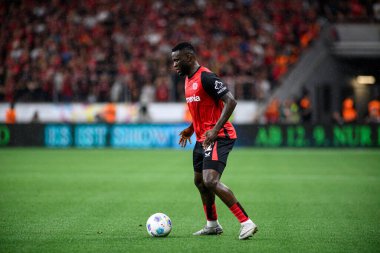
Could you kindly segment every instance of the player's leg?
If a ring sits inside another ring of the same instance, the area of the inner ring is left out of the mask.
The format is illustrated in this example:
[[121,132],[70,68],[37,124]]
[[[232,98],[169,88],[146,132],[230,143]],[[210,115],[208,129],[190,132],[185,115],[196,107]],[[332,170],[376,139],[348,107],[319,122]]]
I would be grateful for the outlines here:
[[257,227],[248,216],[244,209],[240,204],[236,198],[234,194],[227,186],[220,182],[220,179],[226,165],[229,152],[232,150],[235,141],[231,140],[219,139],[213,144],[210,156],[205,157],[204,161],[202,174],[203,178],[203,182],[206,188],[213,192],[223,201],[238,220],[241,224],[241,229],[239,239],[245,239],[251,236],[257,231]]
[[202,181],[206,189],[215,194],[229,207],[233,206],[234,204],[238,202],[234,194],[233,193],[227,186],[220,182],[220,180],[221,174],[217,171],[214,169],[204,169],[202,175]]
[[215,203],[215,193],[211,191],[204,185],[202,173],[194,171],[194,182],[200,193],[202,201],[205,214],[207,221],[206,226],[202,229],[194,233],[194,235],[215,235],[223,233],[223,229],[219,223],[218,220]]
[[239,239],[246,239],[253,235],[258,230],[255,224],[248,216],[244,209],[237,200],[235,196],[231,190],[227,186],[220,182],[220,178],[221,174],[217,171],[213,169],[207,169],[203,171],[203,180],[205,187],[214,192],[227,206],[233,214],[238,220],[241,224],[241,228],[239,234]]
[[218,222],[215,201],[215,194],[206,187],[203,182],[202,170],[203,168],[203,149],[201,144],[197,142],[194,148],[193,153],[194,180],[194,183],[198,190],[199,190],[207,222],[205,227],[199,231],[193,234],[195,235],[216,234],[220,234],[224,231]]
[[207,221],[216,221],[217,219],[217,214],[215,206],[215,193],[211,191],[204,185],[203,180],[202,173],[198,172],[194,172],[194,183],[199,191],[200,193]]

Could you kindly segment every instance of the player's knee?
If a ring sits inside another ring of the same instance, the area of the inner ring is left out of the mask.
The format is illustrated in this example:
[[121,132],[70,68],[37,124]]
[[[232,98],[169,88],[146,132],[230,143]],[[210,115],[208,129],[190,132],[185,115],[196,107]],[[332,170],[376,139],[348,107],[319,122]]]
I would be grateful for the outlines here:
[[217,179],[207,178],[204,180],[204,184],[206,188],[210,190],[214,190],[216,187],[218,183],[218,180]]
[[201,191],[205,189],[205,186],[202,179],[196,178],[195,177],[194,182],[195,186],[200,190],[201,190]]

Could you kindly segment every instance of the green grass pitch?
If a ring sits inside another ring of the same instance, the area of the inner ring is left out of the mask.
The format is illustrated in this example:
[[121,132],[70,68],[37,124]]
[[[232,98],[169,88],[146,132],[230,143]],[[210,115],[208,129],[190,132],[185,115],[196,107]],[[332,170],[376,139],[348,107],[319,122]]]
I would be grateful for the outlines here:
[[[251,240],[238,241],[239,223],[221,201],[217,201],[219,219],[224,228],[222,236],[196,237],[191,234],[205,225],[205,220],[199,195],[193,184],[191,161],[191,151],[169,150],[88,150],[72,149],[68,150],[30,149],[0,149],[0,252],[167,252],[353,252],[380,252],[380,150],[288,149],[235,149],[231,154],[222,181],[230,187],[253,220],[259,225],[259,231]],[[144,225],[148,217],[155,212],[164,212],[172,218],[173,232],[166,238],[150,238]]]

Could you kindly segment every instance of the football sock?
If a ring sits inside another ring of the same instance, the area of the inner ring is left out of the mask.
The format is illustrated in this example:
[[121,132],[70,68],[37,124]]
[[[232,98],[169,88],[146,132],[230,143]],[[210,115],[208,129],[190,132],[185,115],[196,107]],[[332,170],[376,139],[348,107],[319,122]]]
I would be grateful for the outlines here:
[[245,221],[249,220],[249,218],[247,214],[243,208],[241,206],[239,202],[237,202],[229,208],[230,210],[239,221],[241,223],[245,222]]
[[250,219],[247,220],[247,221],[240,223],[243,225],[248,223],[252,223],[254,222]]
[[212,221],[207,220],[207,225],[206,223],[207,227],[215,227],[219,224],[218,220]]
[[207,220],[208,221],[217,221],[218,216],[217,215],[215,203],[214,203],[210,206],[208,206],[204,204],[203,206],[204,210]]

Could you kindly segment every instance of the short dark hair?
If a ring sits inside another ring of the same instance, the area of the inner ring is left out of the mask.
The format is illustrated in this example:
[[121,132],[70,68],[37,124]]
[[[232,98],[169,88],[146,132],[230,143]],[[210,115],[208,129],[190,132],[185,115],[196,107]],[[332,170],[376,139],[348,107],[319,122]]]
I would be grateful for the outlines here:
[[187,50],[194,54],[195,54],[195,48],[188,42],[182,42],[178,44],[172,49],[172,52],[183,50]]

